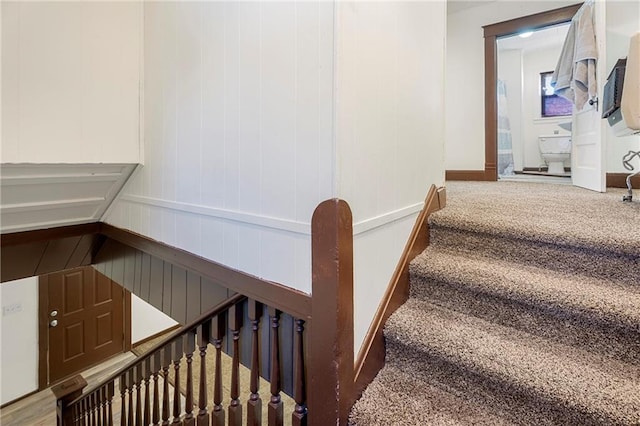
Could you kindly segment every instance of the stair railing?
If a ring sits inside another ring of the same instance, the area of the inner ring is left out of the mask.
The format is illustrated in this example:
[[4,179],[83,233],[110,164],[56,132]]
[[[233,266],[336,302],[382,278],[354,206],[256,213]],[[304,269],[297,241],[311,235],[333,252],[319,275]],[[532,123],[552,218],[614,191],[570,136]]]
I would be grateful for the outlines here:
[[[240,349],[239,344],[245,313],[250,320],[251,334],[250,394],[247,399],[247,424],[262,425],[262,403],[258,390],[260,374],[259,356],[260,348],[259,325],[263,310],[261,304],[237,294],[173,333],[144,354],[128,363],[107,378],[83,393],[70,400],[58,390],[58,425],[112,425],[119,415],[119,425],[177,424],[182,425],[226,425],[228,411],[228,425],[243,425],[243,401],[240,396]],[[281,393],[279,343],[280,311],[269,308],[270,344],[269,369],[270,373],[270,399],[267,403],[269,425],[283,425],[283,406]],[[307,413],[305,391],[304,319],[294,319],[294,391],[295,409],[291,415],[293,424],[306,424]],[[227,408],[223,406],[222,359],[224,337],[230,339],[232,361],[231,365],[230,402]],[[208,393],[206,355],[208,350],[215,350],[215,372],[212,387],[213,399],[209,402]],[[192,364],[194,357],[200,357],[199,390],[194,393]],[[179,391],[182,373],[186,375],[184,395]],[[119,394],[119,410],[114,414],[116,388]],[[186,371],[182,371],[182,361],[186,357]],[[71,382],[83,382],[75,377]]]
[[[354,401],[353,298],[353,237],[351,212],[344,200],[332,199],[321,203],[315,210],[312,221],[312,292],[305,309],[293,305],[288,313],[281,303],[280,310],[240,294],[235,295],[171,334],[143,355],[125,365],[106,379],[83,392],[86,382],[80,375],[52,388],[57,400],[57,426],[157,425],[242,426],[245,410],[240,392],[241,332],[250,332],[250,378],[249,393],[246,399],[246,425],[262,426],[262,408],[267,410],[268,426],[283,426],[285,416],[282,398],[282,373],[285,369],[293,372],[292,398],[295,402],[290,418],[292,426],[346,425],[349,411]],[[229,343],[232,360],[231,365],[230,401],[225,410],[223,403],[222,365],[221,360],[224,341]],[[290,364],[285,364],[279,351],[281,332],[293,334],[293,356]],[[207,383],[206,356],[208,350],[215,350],[214,384]],[[270,396],[264,408],[259,392],[260,376],[269,377]],[[194,393],[192,364],[194,357],[200,357],[198,394]],[[269,326],[269,347],[261,346],[260,324]],[[284,313],[292,317],[293,330],[281,330],[281,317]],[[268,375],[261,373],[261,351],[268,353]],[[186,373],[186,383],[182,398],[180,379]],[[245,317],[250,321],[250,330],[243,328]],[[186,362],[186,372],[181,371],[182,357]],[[173,379],[173,392],[169,379]],[[294,317],[296,311],[302,318]],[[265,312],[268,318],[261,319]]]

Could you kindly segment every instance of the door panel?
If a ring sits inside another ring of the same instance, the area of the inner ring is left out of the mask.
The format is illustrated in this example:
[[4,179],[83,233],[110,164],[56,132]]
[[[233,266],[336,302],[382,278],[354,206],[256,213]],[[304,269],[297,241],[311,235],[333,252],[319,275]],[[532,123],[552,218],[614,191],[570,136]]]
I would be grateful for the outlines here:
[[[605,128],[602,124],[600,108],[597,103],[592,106],[588,104],[579,112],[574,111],[572,119],[572,160],[571,171],[573,185],[600,192],[606,192],[605,135]],[[594,5],[594,21],[598,54],[596,65],[597,88],[598,98],[601,99],[606,76],[605,28],[606,22],[604,0],[595,0]]]
[[124,348],[124,289],[90,267],[84,267],[48,275],[47,284],[48,301],[49,383],[53,382],[78,372],[107,358],[112,355],[122,352]]

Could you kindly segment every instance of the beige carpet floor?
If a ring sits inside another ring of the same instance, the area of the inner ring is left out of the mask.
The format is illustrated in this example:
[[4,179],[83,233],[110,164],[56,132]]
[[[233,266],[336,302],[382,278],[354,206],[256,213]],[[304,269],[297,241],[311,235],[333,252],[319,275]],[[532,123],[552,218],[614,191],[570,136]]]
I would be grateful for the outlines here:
[[488,183],[470,182],[448,182],[446,208],[430,216],[431,245],[410,264],[410,298],[388,321],[385,330],[387,350],[386,365],[353,408],[350,420],[352,426],[385,425],[640,425],[640,203],[622,203],[623,189],[601,194],[564,185],[509,182]]
[[[232,358],[222,352],[222,360],[223,406],[227,414],[230,401],[231,387],[231,378]],[[207,383],[208,409],[211,414],[213,404],[213,389],[215,369],[215,349],[210,345],[206,355]],[[246,423],[247,402],[250,392],[250,370],[241,364],[240,369],[240,399],[243,406],[243,418]],[[201,361],[198,350],[194,355],[192,364],[194,401],[194,413],[197,413],[200,381],[199,377]],[[262,424],[268,425],[268,414],[267,405],[270,400],[270,383],[260,378],[259,392],[262,402]],[[295,406],[295,401],[288,395],[281,392],[281,398],[283,402],[284,420],[284,425],[291,425],[291,415]],[[138,356],[142,355],[166,337],[169,333],[145,342],[133,348],[132,352]],[[187,368],[186,357],[183,357],[180,364],[180,392],[186,396]],[[173,371],[170,371],[170,383],[175,385]]]

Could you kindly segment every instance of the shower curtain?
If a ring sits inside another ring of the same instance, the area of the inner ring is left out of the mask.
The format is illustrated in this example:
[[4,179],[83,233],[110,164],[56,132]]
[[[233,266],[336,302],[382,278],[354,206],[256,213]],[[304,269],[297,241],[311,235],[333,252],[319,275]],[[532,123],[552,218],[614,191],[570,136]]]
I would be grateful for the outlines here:
[[498,123],[497,130],[498,162],[498,176],[508,176],[514,174],[514,165],[512,147],[512,138],[508,114],[507,108],[506,87],[506,83],[502,80],[498,80],[497,89],[497,98],[498,102],[497,117]]

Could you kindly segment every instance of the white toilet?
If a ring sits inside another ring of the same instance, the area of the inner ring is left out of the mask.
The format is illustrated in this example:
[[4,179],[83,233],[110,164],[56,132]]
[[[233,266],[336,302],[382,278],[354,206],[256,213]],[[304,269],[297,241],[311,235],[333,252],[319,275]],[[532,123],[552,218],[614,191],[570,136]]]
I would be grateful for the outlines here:
[[565,173],[564,168],[564,163],[570,159],[571,151],[571,135],[542,135],[538,137],[540,151],[543,159],[548,166],[548,173],[557,175]]

